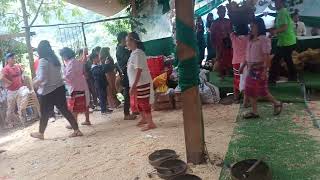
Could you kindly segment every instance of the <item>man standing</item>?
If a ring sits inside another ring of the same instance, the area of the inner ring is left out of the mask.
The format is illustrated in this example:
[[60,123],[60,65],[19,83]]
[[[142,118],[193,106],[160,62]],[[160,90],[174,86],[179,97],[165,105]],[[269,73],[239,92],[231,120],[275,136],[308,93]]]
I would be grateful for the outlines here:
[[275,26],[275,29],[270,30],[271,35],[276,35],[278,39],[277,46],[277,47],[274,58],[272,59],[272,63],[270,71],[269,79],[269,83],[274,84],[275,84],[278,78],[280,71],[280,66],[281,58],[282,60],[283,58],[287,65],[288,69],[288,80],[291,81],[296,81],[297,79],[297,74],[292,58],[292,52],[294,51],[296,44],[296,37],[294,29],[294,24],[292,20],[288,10],[285,7],[285,1],[287,0],[275,0],[276,10],[277,8],[277,14]]
[[[5,88],[8,90],[7,101],[7,108],[6,119],[7,127],[10,128],[14,126],[14,121],[20,118],[20,122],[21,121],[23,125],[25,123],[21,117],[21,110],[19,105],[21,102],[20,103],[19,93],[19,89],[23,86],[22,73],[23,72],[21,67],[20,66],[16,64],[15,58],[15,54],[11,53],[8,53],[5,58],[7,63],[5,67],[3,68],[2,73],[2,79],[5,84]],[[20,117],[18,118],[15,113],[16,107],[18,107],[18,112]]]
[[226,9],[225,6],[219,6],[218,9],[218,14],[219,18],[215,20],[212,24],[210,29],[211,35],[212,43],[216,50],[216,58],[219,63],[219,69],[221,78],[222,80],[226,74],[227,76],[228,70],[232,70],[232,55],[231,42],[229,36],[232,31],[232,25],[230,19],[226,19],[225,17],[226,13]]
[[298,12],[296,12],[292,15],[295,26],[295,31],[297,36],[306,36],[306,28],[305,24],[301,21],[300,22],[300,17]]
[[124,91],[123,95],[125,100],[124,105],[124,120],[135,120],[136,118],[136,116],[130,114],[130,96],[129,91],[130,91],[128,75],[127,74],[127,66],[128,60],[130,56],[130,52],[126,47],[126,39],[127,33],[125,32],[120,32],[117,37],[118,43],[116,50],[116,56],[118,65],[120,70],[121,70],[120,74],[122,74],[122,83],[124,90]]

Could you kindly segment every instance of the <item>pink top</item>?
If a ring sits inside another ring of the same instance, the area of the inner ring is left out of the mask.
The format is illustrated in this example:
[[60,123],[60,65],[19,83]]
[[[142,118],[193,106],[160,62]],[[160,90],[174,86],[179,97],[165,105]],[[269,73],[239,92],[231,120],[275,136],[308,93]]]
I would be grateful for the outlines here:
[[22,71],[21,66],[16,64],[12,66],[9,66],[8,64],[3,68],[2,72],[4,77],[8,79],[8,80],[12,82],[12,84],[6,88],[11,91],[15,91],[19,89],[19,88],[23,86],[22,77]]
[[257,63],[262,62],[264,61],[263,56],[266,54],[270,54],[271,50],[271,40],[265,36],[262,35],[258,37],[258,40],[253,41],[249,41],[247,48],[246,59],[247,62],[250,63]]
[[249,39],[249,37],[244,35],[238,36],[234,33],[231,33],[230,36],[231,42],[232,40],[233,53],[233,57],[232,64],[240,64],[244,62],[246,57],[246,50],[248,45]]
[[70,86],[71,93],[74,91],[88,91],[88,87],[87,82],[84,75],[84,64],[80,62],[75,59],[68,61],[64,70],[64,74],[66,83]]

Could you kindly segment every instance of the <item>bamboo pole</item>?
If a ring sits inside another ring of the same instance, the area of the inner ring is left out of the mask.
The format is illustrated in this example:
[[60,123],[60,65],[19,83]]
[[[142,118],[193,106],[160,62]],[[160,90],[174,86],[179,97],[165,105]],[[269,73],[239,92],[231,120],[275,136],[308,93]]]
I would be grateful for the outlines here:
[[[184,125],[185,140],[187,159],[187,163],[199,164],[203,163],[205,159],[204,156],[204,132],[202,116],[202,108],[199,93],[198,86],[194,86],[182,92],[183,111]],[[194,0],[175,0],[176,14],[177,18],[185,24],[194,30]],[[196,57],[196,50],[193,48],[185,44],[177,39],[177,53],[179,61],[184,61],[188,59]],[[177,28],[177,33],[184,30]],[[190,37],[184,37],[187,38],[192,38]],[[183,78],[182,76],[178,78]]]

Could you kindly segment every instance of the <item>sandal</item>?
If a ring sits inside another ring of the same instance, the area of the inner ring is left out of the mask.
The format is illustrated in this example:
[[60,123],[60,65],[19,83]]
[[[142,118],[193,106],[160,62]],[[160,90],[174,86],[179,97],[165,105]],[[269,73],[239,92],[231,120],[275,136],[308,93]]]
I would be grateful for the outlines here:
[[80,130],[76,130],[78,131],[74,131],[71,135],[69,135],[70,138],[83,136],[82,132]]
[[282,111],[283,107],[283,103],[281,101],[280,104],[274,106],[274,111],[273,115],[276,116],[280,115]]
[[150,126],[148,125],[144,127],[140,130],[144,132],[150,130],[157,128],[155,125]]
[[255,119],[261,117],[259,115],[252,112],[248,112],[250,113],[247,113],[244,115],[243,116],[244,119]]
[[90,126],[92,125],[90,121],[84,121],[86,122],[82,122],[81,125]]
[[41,139],[39,140],[44,140],[44,135],[38,132],[34,132],[36,133],[31,133],[30,136],[34,138]]

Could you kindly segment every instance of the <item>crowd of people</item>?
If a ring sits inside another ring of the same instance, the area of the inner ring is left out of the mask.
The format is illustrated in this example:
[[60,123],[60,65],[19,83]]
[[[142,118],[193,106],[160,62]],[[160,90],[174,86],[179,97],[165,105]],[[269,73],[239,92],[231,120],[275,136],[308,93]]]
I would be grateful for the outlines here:
[[[114,111],[111,109],[119,108],[121,104],[117,97],[116,80],[118,75],[121,79],[121,83],[123,87],[121,92],[124,97],[124,120],[135,120],[140,113],[142,119],[136,124],[143,131],[154,129],[156,126],[152,119],[151,108],[151,100],[150,95],[153,91],[152,80],[147,64],[147,57],[144,51],[144,46],[137,33],[133,32],[130,33],[122,32],[118,35],[118,43],[116,51],[117,62],[116,64],[110,54],[110,49],[106,47],[95,47],[90,55],[87,48],[78,50],[77,55],[71,48],[65,47],[60,50],[59,54],[63,63],[61,63],[58,57],[52,49],[49,41],[44,40],[39,43],[37,50],[39,58],[37,63],[36,72],[36,76],[33,80],[33,86],[36,91],[40,105],[40,123],[38,132],[31,133],[31,137],[40,139],[44,139],[44,134],[50,117],[55,107],[68,121],[70,125],[66,127],[74,130],[70,137],[83,136],[82,132],[79,130],[78,119],[78,114],[85,114],[85,121],[80,124],[88,126],[92,124],[92,120],[90,116],[89,108],[96,109],[100,108],[101,115],[108,115]],[[8,93],[7,98],[8,106],[7,111],[7,115],[5,123],[7,127],[12,127],[11,116],[16,114],[15,111],[19,103],[19,90],[24,84],[22,75],[24,70],[15,62],[15,54],[9,52],[6,57],[6,65],[3,69],[1,79],[4,83]],[[19,117],[20,121],[24,121],[24,117]],[[134,111],[134,113],[129,112],[131,107]],[[134,99],[134,103],[129,102]],[[20,108],[17,112],[21,112]]]
[[[277,16],[273,27],[267,28],[264,20],[260,17],[256,17],[252,13],[252,19],[249,15],[249,23],[234,23],[232,15],[229,19],[225,18],[226,12],[226,7],[220,5],[217,9],[218,18],[213,21],[213,16],[210,12],[207,17],[206,27],[208,32],[207,41],[207,49],[208,53],[207,60],[213,60],[222,82],[225,76],[230,75],[233,71],[234,81],[234,102],[239,103],[241,91],[244,97],[244,107],[252,106],[252,110],[244,115],[244,118],[255,118],[259,117],[257,109],[257,99],[263,98],[273,103],[274,107],[274,114],[279,115],[282,110],[282,103],[276,100],[270,93],[268,89],[268,84],[275,84],[279,78],[281,65],[281,59],[285,62],[287,66],[288,81],[297,81],[297,72],[292,60],[292,54],[295,49],[297,42],[297,36],[306,36],[306,29],[304,23],[300,21],[298,11],[291,15],[285,6],[285,0],[275,0]],[[196,29],[199,48],[200,64],[204,57],[204,50],[205,45],[203,40],[204,34],[204,24],[200,16],[196,22]],[[272,48],[271,38],[277,37],[277,46]],[[274,56],[271,56],[271,49],[274,54]],[[213,58],[214,50],[216,58]]]

